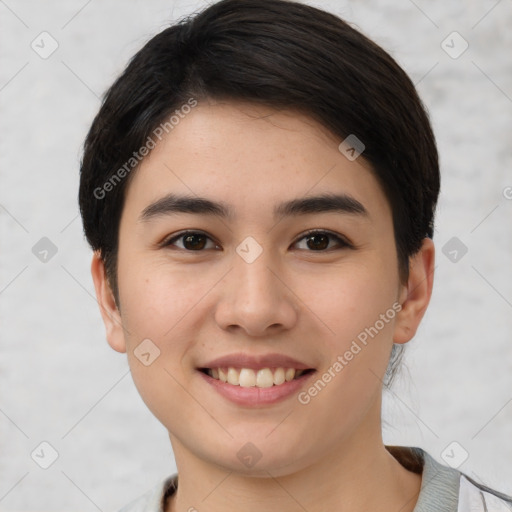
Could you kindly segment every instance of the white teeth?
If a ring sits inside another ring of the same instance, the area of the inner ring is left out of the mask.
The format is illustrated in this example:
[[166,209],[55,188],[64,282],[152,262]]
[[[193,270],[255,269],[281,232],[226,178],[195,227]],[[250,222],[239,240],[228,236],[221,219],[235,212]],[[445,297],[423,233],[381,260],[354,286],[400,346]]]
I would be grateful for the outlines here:
[[274,383],[275,385],[279,385],[285,382],[285,372],[284,368],[277,368],[274,373]]
[[230,384],[235,385],[239,385],[239,372],[237,371],[233,368],[228,368],[227,377],[227,382]]
[[238,385],[242,387],[254,387],[265,388],[283,384],[301,376],[306,370],[296,370],[293,368],[286,368],[280,367],[273,370],[266,368],[261,369],[256,371],[252,369],[245,368],[239,369],[232,367],[226,368],[213,368],[208,370],[208,374],[215,379],[234,385]]
[[265,369],[261,369],[257,372],[256,377],[256,386],[262,388],[269,387],[273,386],[274,382],[273,381],[273,375],[270,369],[266,368]]
[[[251,369],[245,369],[245,368],[240,370],[239,384],[243,387],[252,387],[256,385],[256,377],[254,371]],[[229,369],[235,371],[237,371],[232,368]]]
[[286,381],[292,381],[295,376],[295,370],[292,368],[288,368],[287,370],[286,368],[285,377]]

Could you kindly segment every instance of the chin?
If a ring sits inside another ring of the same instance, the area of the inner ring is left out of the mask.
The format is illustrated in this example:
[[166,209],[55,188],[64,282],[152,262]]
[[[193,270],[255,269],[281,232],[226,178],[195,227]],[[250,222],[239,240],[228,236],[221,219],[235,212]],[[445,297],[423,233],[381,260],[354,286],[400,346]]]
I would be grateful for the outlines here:
[[[306,454],[299,453],[299,449],[304,450],[303,442],[296,445],[284,446],[282,438],[277,438],[271,443],[260,434],[261,440],[243,441],[230,440],[229,445],[215,450],[213,453],[195,454],[200,458],[209,461],[227,471],[258,478],[267,478],[271,476],[286,476],[301,470],[308,465]],[[247,439],[251,439],[251,436],[243,436]],[[224,455],[219,458],[219,452]],[[279,444],[279,450],[275,446]]]

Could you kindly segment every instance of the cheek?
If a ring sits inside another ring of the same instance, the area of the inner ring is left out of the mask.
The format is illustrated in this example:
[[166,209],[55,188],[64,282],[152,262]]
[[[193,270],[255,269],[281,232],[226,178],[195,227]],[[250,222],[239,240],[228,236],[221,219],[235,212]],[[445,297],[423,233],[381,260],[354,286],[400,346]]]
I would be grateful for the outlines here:
[[[305,304],[315,315],[325,327],[326,340],[331,349],[342,349],[366,329],[372,327],[380,318],[382,314],[386,315],[395,302],[397,287],[393,282],[393,273],[384,271],[379,265],[371,266],[354,266],[338,272],[330,272],[328,276],[321,277],[317,275],[314,279],[303,279],[300,285],[302,295],[306,297]],[[393,309],[386,318],[385,325],[377,324],[382,335],[388,335],[392,329],[394,314]]]
[[191,333],[184,330],[190,311],[204,293],[202,289],[204,285],[191,279],[182,273],[173,272],[147,263],[137,265],[133,260],[129,266],[120,259],[119,273],[121,312],[125,333],[128,360],[133,380],[140,395],[147,406],[160,421],[166,424],[172,411],[171,404],[180,403],[183,412],[192,406],[182,386],[185,381],[182,365],[184,357],[190,345]]
[[[208,317],[205,308],[206,301],[202,300],[220,279],[212,275],[198,275],[197,270],[179,271],[161,263],[147,262],[133,262],[130,266],[120,259],[119,272],[121,307],[129,363],[135,383],[146,403],[150,406],[152,402],[159,401],[160,390],[165,389],[165,393],[160,397],[165,403],[168,399],[168,393],[181,392],[172,376],[182,383],[189,363],[187,356],[195,345],[195,339],[201,323]],[[144,363],[154,358],[154,362],[146,367]],[[141,356],[149,352],[150,356]]]
[[396,313],[394,307],[396,289],[387,278],[376,279],[374,272],[354,271],[334,280],[324,287],[324,293],[316,292],[309,297],[308,305],[327,328],[323,329],[324,335],[314,338],[324,355],[323,364],[317,379],[301,396],[301,404],[311,403],[317,417],[325,416],[326,422],[333,421],[348,428],[360,421],[367,409],[380,394],[381,382],[387,368],[393,341],[393,330]]
[[142,263],[130,265],[123,264],[120,258],[119,273],[119,288],[123,317],[126,326],[130,333],[129,337],[153,337],[158,340],[163,339],[193,309],[203,295],[213,286],[214,280],[206,278],[202,279],[197,279],[197,273],[169,268],[162,264]]

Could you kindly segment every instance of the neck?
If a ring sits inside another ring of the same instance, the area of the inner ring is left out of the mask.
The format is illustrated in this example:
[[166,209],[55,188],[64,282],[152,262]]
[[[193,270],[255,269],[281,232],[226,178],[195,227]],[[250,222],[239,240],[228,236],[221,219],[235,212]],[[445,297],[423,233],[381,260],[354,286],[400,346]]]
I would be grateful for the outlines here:
[[[269,512],[286,512],[301,509],[311,512],[339,511],[344,512],[361,512],[369,510],[411,512],[416,504],[421,485],[421,475],[408,471],[388,452],[382,441],[379,417],[378,428],[370,431],[362,426],[348,439],[342,440],[327,453],[315,457],[313,462],[298,470],[289,472],[275,471],[270,468],[264,468],[255,476],[238,473],[197,457],[175,438],[171,437],[179,475],[178,489],[167,505],[166,512],[202,511],[206,509],[210,512],[221,512],[241,510],[245,512],[259,512],[263,509]],[[375,426],[375,417],[366,424]]]

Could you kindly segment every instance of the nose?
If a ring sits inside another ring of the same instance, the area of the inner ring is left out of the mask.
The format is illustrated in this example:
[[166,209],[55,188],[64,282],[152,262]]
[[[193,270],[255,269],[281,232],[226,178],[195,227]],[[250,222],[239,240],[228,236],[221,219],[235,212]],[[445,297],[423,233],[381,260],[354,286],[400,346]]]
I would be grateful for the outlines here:
[[237,254],[234,255],[232,267],[222,282],[221,295],[215,314],[216,322],[222,329],[230,331],[242,330],[249,336],[263,336],[277,333],[282,330],[291,329],[297,323],[299,311],[299,300],[288,283],[281,267],[275,261],[271,261],[270,251],[264,250],[256,260],[249,263]]

